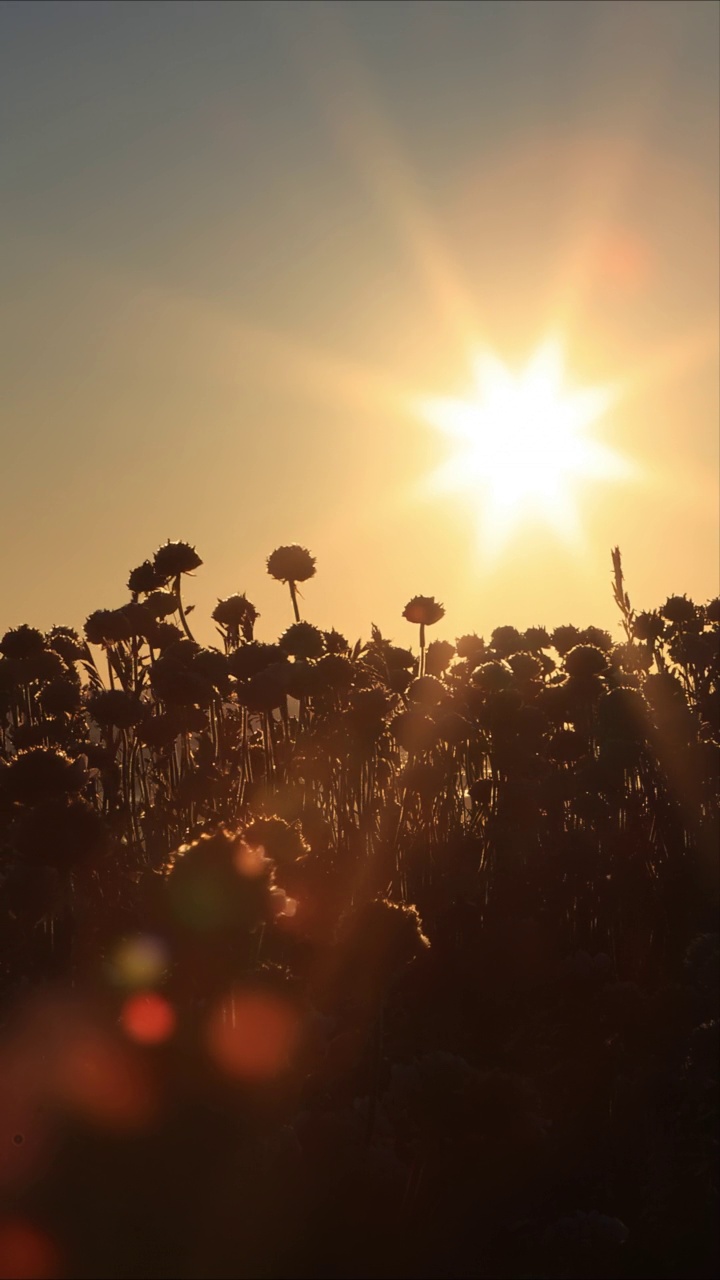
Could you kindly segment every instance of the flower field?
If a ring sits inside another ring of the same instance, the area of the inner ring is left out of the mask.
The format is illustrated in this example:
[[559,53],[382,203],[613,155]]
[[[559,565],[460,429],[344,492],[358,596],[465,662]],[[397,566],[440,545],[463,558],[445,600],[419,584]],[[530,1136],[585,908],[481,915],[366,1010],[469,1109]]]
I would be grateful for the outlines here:
[[302,547],[278,547],[266,564],[287,599],[288,627],[272,644],[254,639],[257,611],[244,594],[217,602],[215,647],[197,644],[187,595],[203,561],[193,547],[176,541],[130,573],[125,602],[90,614],[83,629],[12,627],[0,638],[0,989],[0,1277],[672,1277],[709,1277],[717,1273],[718,869],[720,774],[720,604],[672,596],[651,613],[633,611],[616,548],[610,575],[622,637],[570,625],[432,639],[446,610],[433,596],[398,601],[398,642],[378,632],[355,644],[310,622],[315,557]]

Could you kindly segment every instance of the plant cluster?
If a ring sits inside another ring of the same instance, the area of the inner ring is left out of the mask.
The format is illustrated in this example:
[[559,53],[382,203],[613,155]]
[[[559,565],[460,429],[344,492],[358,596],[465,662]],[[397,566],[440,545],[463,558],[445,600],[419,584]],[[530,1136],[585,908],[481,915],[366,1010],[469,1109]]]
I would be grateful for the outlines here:
[[189,544],[169,542],[129,575],[127,602],[91,613],[83,629],[15,627],[0,638],[0,976],[7,1015],[0,1065],[10,1136],[0,1167],[11,1223],[75,1275],[394,1276],[708,1276],[714,1273],[713,1226],[717,1197],[717,858],[720,787],[720,605],[673,596],[654,612],[635,613],[625,588],[619,550],[613,553],[613,589],[625,634],[620,644],[599,627],[497,627],[490,636],[426,641],[446,610],[433,597],[415,596],[397,614],[418,632],[419,652],[379,633],[356,645],[301,618],[299,585],[315,576],[315,560],[302,546],[279,547],[267,560],[268,573],[289,588],[294,619],[273,644],[254,638],[258,612],[244,593],[221,599],[212,613],[220,643],[211,649],[195,641],[183,584],[203,563]]

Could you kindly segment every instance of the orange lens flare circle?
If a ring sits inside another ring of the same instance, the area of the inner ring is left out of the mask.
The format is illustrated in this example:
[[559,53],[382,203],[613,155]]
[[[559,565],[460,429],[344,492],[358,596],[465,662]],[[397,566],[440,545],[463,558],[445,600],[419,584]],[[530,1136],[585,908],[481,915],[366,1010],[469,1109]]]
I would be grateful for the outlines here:
[[297,1012],[288,1001],[272,993],[240,989],[222,1001],[212,1013],[206,1027],[206,1042],[209,1055],[216,1066],[227,1075],[245,1083],[261,1083],[275,1080],[287,1069],[298,1043],[300,1027]]

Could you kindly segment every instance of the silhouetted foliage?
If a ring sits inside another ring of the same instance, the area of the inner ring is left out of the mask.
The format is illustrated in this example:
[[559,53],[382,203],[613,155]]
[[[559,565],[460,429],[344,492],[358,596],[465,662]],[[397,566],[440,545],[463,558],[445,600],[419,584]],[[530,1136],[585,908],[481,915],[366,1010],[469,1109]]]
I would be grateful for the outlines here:
[[267,560],[268,573],[289,586],[295,619],[273,644],[254,638],[258,612],[244,593],[220,599],[212,614],[222,647],[205,649],[191,635],[182,582],[203,563],[190,544],[170,541],[129,575],[130,600],[91,613],[83,629],[14,627],[0,639],[0,885],[5,907],[0,959],[6,1030],[0,1050],[0,1114],[10,1127],[0,1171],[13,1212],[43,1223],[64,1258],[58,1274],[125,1276],[712,1276],[717,1264],[718,803],[720,796],[720,608],[672,595],[656,612],[633,612],[615,548],[612,585],[623,628],[621,644],[599,627],[495,627],[488,642],[475,634],[425,643],[425,629],[446,616],[434,597],[415,595],[397,616],[419,627],[419,655],[378,631],[352,647],[341,633],[300,620],[297,585],[315,576],[315,559],[302,546],[279,547]]

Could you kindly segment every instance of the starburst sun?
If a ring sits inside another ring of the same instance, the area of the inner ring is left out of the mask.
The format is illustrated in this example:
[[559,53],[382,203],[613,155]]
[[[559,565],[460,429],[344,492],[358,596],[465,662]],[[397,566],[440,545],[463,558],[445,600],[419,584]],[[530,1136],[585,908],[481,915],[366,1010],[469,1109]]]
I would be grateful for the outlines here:
[[496,551],[521,522],[538,521],[554,526],[568,541],[580,539],[577,497],[581,482],[628,478],[631,468],[626,459],[591,436],[588,429],[602,417],[616,397],[611,387],[567,389],[562,346],[554,340],[541,347],[520,374],[514,374],[495,355],[482,354],[475,363],[476,398],[424,400],[420,407],[423,418],[453,439],[458,446],[430,478],[430,490],[436,493],[468,490],[479,499],[482,543],[486,550]]

